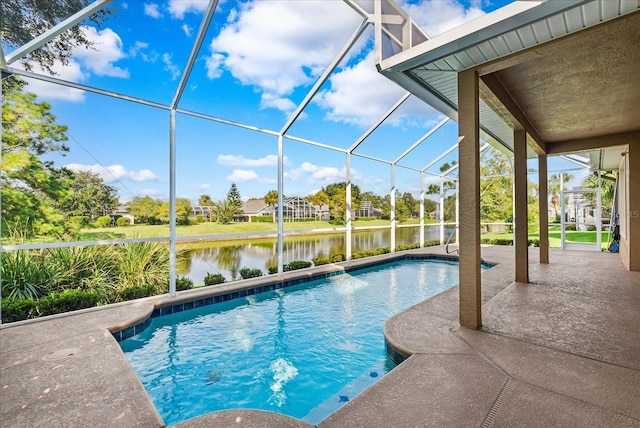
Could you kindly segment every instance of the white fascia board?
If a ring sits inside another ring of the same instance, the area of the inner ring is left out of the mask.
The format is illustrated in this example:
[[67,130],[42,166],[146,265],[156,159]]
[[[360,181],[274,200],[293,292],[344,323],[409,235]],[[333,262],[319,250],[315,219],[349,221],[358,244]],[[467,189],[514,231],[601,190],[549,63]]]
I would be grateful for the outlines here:
[[500,35],[528,25],[539,20],[558,14],[594,0],[563,0],[561,1],[517,1],[453,29],[413,47],[381,61],[377,68],[381,70],[388,70],[403,71],[426,64],[431,63],[484,42]]

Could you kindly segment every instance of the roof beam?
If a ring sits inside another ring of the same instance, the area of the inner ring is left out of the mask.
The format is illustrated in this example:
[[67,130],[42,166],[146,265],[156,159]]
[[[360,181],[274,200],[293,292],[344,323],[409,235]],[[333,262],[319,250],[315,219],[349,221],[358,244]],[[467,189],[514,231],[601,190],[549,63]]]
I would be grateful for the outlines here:
[[537,155],[546,154],[546,143],[541,139],[536,130],[518,104],[505,87],[499,78],[496,74],[488,74],[480,77],[482,81],[498,99],[509,112],[517,123],[530,135],[535,143],[533,148]]
[[629,132],[580,139],[561,141],[547,144],[547,152],[549,155],[556,154],[561,154],[584,151],[624,145],[640,145],[640,131],[633,131]]

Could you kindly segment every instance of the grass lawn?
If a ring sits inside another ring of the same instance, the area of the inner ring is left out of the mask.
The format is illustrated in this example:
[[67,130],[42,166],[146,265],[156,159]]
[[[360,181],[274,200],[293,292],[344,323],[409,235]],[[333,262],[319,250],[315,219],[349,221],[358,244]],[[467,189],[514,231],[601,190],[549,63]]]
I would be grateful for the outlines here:
[[[176,226],[176,236],[220,235],[242,233],[261,233],[277,231],[277,223],[249,222],[236,222],[225,225],[213,222],[206,222],[195,225],[183,226]],[[103,228],[89,228],[81,230],[81,240],[117,239],[167,237],[169,236],[169,225],[133,225],[132,226]],[[327,221],[314,221],[310,222],[284,222],[284,231],[299,230],[328,229],[338,229],[345,226],[332,224]],[[357,228],[366,227],[389,226],[389,220],[375,220],[361,221],[355,220],[352,226]],[[401,224],[419,224],[419,219],[409,219]]]
[[[595,244],[597,240],[597,231],[566,231],[566,242],[583,243],[590,243]],[[549,229],[549,246],[552,248],[561,248],[561,231],[559,226],[551,226]],[[496,238],[513,239],[513,233],[487,233],[481,235],[481,238]],[[602,241],[602,249],[607,249],[608,230],[601,233]],[[529,239],[539,239],[539,232],[528,232]]]

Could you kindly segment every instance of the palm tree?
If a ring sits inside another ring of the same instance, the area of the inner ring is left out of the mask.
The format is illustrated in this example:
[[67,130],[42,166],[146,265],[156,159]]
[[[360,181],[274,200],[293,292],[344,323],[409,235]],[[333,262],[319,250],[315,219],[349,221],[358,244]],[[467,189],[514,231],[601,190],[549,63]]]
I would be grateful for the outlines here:
[[267,192],[267,193],[264,197],[265,203],[272,207],[272,211],[273,221],[275,224],[276,220],[276,212],[275,207],[278,202],[278,194],[277,190],[271,190]]
[[222,200],[214,205],[212,210],[220,223],[227,224],[232,221],[234,217],[240,210],[240,208],[232,202],[228,200]]
[[[554,210],[557,216],[559,212],[560,200],[560,191],[561,187],[560,180],[560,174],[554,174],[549,177],[548,190],[548,194],[552,195],[551,200],[554,207]],[[564,173],[562,181],[563,185],[566,184],[574,178],[571,174]]]

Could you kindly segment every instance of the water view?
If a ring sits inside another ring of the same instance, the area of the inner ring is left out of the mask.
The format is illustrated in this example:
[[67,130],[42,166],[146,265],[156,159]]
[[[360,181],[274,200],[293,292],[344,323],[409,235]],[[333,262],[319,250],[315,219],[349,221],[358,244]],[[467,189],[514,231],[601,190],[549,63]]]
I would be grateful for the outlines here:
[[[196,284],[202,284],[207,273],[222,273],[227,280],[239,279],[239,270],[244,267],[261,269],[266,275],[268,266],[277,265],[277,238],[253,239],[242,242],[236,241],[212,241],[192,243],[179,243],[179,253],[177,259],[177,271],[179,275],[187,276]],[[345,233],[341,233],[285,236],[283,254],[283,262],[287,263],[296,260],[304,260],[309,261],[316,257],[345,253]],[[390,247],[390,229],[352,232],[352,251]],[[419,227],[396,228],[396,246],[419,243]],[[425,227],[425,241],[439,240],[439,227]],[[445,237],[454,229],[445,227]]]

